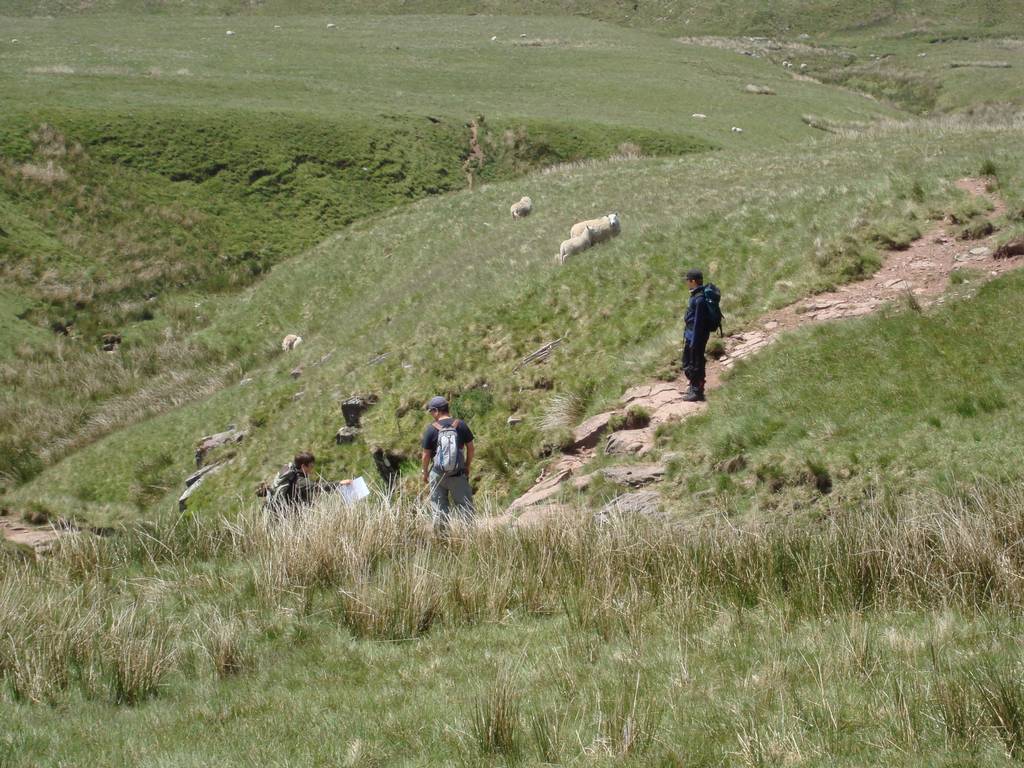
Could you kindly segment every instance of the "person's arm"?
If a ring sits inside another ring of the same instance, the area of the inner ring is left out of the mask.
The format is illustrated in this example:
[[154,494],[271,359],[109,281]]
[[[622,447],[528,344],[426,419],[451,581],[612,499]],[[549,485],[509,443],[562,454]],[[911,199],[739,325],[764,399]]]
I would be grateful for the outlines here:
[[432,457],[432,452],[428,449],[423,449],[421,454],[422,474],[423,482],[428,484]]
[[466,444],[465,471],[465,475],[469,476],[473,459],[475,452],[475,443],[471,441]]
[[702,340],[706,340],[710,334],[707,309],[705,299],[698,293],[694,308],[693,335],[693,343],[700,345]]

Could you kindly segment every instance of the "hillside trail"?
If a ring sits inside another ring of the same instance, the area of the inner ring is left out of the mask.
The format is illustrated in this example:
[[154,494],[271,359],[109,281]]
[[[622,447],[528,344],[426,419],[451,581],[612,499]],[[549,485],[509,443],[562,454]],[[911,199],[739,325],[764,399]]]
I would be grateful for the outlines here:
[[78,531],[72,527],[64,527],[58,528],[48,524],[43,525],[31,523],[4,513],[0,518],[0,534],[8,541],[31,548],[39,555],[50,550],[59,536],[66,535]]
[[[868,315],[889,303],[911,295],[922,306],[943,302],[950,275],[958,267],[971,267],[993,277],[1024,265],[1022,257],[995,259],[994,235],[968,242],[957,240],[950,231],[951,223],[942,221],[903,251],[890,251],[882,267],[870,278],[843,286],[832,292],[819,294],[761,316],[750,329],[725,337],[725,355],[708,363],[706,389],[710,392],[720,386],[723,372],[778,340],[786,332],[805,325]],[[684,402],[685,381],[652,381],[626,390],[620,408],[589,418],[574,430],[574,450],[559,457],[542,472],[531,489],[511,504],[504,515],[482,519],[481,525],[489,527],[505,524],[533,524],[554,515],[571,514],[567,506],[551,502],[569,482],[574,490],[584,490],[599,474],[629,489],[608,511],[656,511],[661,498],[647,486],[656,484],[664,474],[664,464],[630,462],[587,473],[587,464],[598,455],[598,446],[603,442],[604,454],[623,458],[642,457],[653,450],[657,426],[703,412],[708,404]],[[15,514],[0,514],[0,532],[6,540],[33,548],[38,554],[49,550],[60,536],[80,534],[78,528],[27,523]],[[995,206],[987,216],[992,219],[1006,212],[1005,202],[987,191],[986,179],[970,178],[957,181],[956,186],[972,195],[986,197]],[[644,428],[608,432],[612,418],[625,413],[632,406],[643,407],[652,417]]]
[[[905,250],[889,251],[881,268],[869,278],[841,286],[834,291],[809,297],[761,316],[750,328],[724,338],[725,352],[719,359],[708,362],[706,389],[712,391],[721,385],[723,372],[775,342],[787,332],[807,325],[864,316],[898,300],[913,300],[922,307],[945,302],[944,293],[953,270],[964,267],[985,272],[987,280],[1024,265],[1020,257],[995,259],[995,235],[971,241],[957,240],[950,221],[936,223]],[[661,497],[648,486],[657,485],[665,472],[664,464],[630,462],[587,473],[587,464],[597,456],[600,442],[606,455],[623,458],[642,457],[654,449],[656,427],[703,412],[708,404],[683,401],[688,382],[678,379],[674,381],[654,381],[632,387],[624,393],[618,409],[589,418],[574,430],[574,450],[558,458],[542,472],[531,489],[511,504],[505,514],[486,521],[488,526],[507,524],[533,524],[551,516],[570,513],[567,506],[553,502],[566,486],[578,491],[586,488],[598,474],[628,490],[603,512],[657,512]],[[986,178],[966,178],[955,182],[958,188],[974,196],[987,198],[993,206],[989,220],[1006,212],[1005,201],[987,190]],[[608,432],[612,417],[624,415],[631,406],[643,407],[652,417],[644,428]]]

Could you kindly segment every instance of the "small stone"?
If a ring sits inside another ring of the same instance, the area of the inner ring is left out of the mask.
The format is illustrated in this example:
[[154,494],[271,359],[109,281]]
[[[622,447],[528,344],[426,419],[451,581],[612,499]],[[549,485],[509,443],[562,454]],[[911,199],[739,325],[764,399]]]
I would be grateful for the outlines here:
[[253,378],[249,377],[247,377],[240,380],[239,385],[240,386],[245,386],[253,382]]
[[297,367],[290,372],[290,378],[297,379],[302,376],[303,370],[301,367]]
[[515,426],[523,422],[524,419],[520,416],[510,415],[507,419],[507,425],[511,427],[511,426]]
[[988,247],[983,246],[970,249],[969,253],[973,256],[981,257],[989,255],[990,251]]
[[293,394],[292,398],[291,398],[293,402],[301,400],[304,396],[305,395],[305,391],[303,390]]
[[775,321],[768,321],[763,326],[764,330],[769,331],[774,331],[779,327],[779,323]]

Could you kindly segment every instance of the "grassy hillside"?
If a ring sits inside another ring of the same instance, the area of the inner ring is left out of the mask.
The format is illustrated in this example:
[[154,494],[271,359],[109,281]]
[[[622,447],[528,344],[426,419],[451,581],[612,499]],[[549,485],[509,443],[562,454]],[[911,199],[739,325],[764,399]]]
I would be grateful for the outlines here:
[[[580,20],[466,19],[361,17],[342,30],[327,31],[322,19],[292,17],[277,30],[267,18],[247,19],[230,39],[211,19],[181,18],[172,26],[145,16],[117,22],[92,17],[69,20],[14,19],[10,30],[21,37],[0,56],[0,100],[6,108],[0,127],[0,252],[20,322],[35,325],[7,348],[0,472],[10,483],[126,424],[212,392],[266,355],[269,343],[239,362],[225,346],[209,347],[192,336],[212,320],[208,296],[235,292],[349,223],[419,198],[515,176],[552,164],[611,155],[678,155],[694,151],[770,145],[817,136],[799,116],[807,111],[841,124],[897,114],[861,96],[790,79],[767,65],[725,52],[686,48],[671,41]],[[97,341],[104,332],[119,332],[125,340],[117,356],[100,354]],[[770,83],[779,95],[765,100],[742,91],[749,80]],[[74,325],[72,337],[45,342],[38,329]],[[486,33],[497,22],[509,33],[494,45]],[[480,155],[472,151],[470,121],[475,122]],[[705,121],[689,117],[697,109],[709,114]],[[580,85],[600,80],[600,90]]]
[[619,2],[615,0],[568,0],[554,4],[540,0],[523,0],[470,2],[466,0],[425,0],[412,6],[399,0],[345,0],[336,3],[323,0],[263,0],[258,3],[236,0],[93,0],[81,3],[69,0],[10,0],[5,5],[6,13],[24,15],[73,15],[119,13],[242,15],[253,14],[271,15],[335,13],[342,16],[353,13],[422,13],[580,16],[677,34],[681,32],[723,34],[777,34],[785,32],[817,34],[852,29],[907,28],[1007,28],[1015,24],[1019,8],[1013,0],[991,0],[979,4],[958,0],[929,0],[925,3],[912,3],[905,0],[860,0],[851,4],[832,0],[773,0],[756,4],[726,4],[705,0],[684,3],[677,0],[656,0],[652,2]]
[[[922,129],[821,143],[802,159],[777,151],[661,161],[622,161],[572,168],[416,204],[383,219],[356,224],[239,297],[203,304],[212,319],[197,341],[222,352],[250,382],[119,432],[67,459],[13,495],[15,501],[40,500],[57,512],[99,521],[130,518],[165,489],[173,495],[189,466],[193,441],[232,422],[252,430],[232,466],[211,480],[195,508],[223,511],[228,500],[248,493],[299,447],[310,447],[322,457],[321,468],[327,475],[372,474],[369,449],[377,445],[412,457],[423,419],[418,407],[434,391],[448,392],[481,436],[480,490],[501,496],[531,483],[545,442],[560,439],[540,427],[556,393],[573,399],[565,422],[614,403],[626,385],[663,370],[677,354],[679,318],[685,290],[678,275],[690,264],[700,263],[728,290],[730,323],[735,328],[765,310],[874,268],[880,257],[875,243],[897,230],[922,226],[962,200],[950,181],[993,164],[1016,213],[1021,207],[1021,167],[1012,147],[1019,132]],[[901,368],[885,366],[869,371],[850,363],[848,400],[808,392],[803,418],[836,421],[854,444],[868,435],[851,415],[875,387],[901,388]],[[622,237],[561,268],[553,262],[557,244],[579,215],[618,209],[625,225]],[[750,435],[757,384],[740,385],[751,404],[712,417],[720,432],[689,430],[683,442],[699,437],[709,461],[728,451],[728,433]],[[342,400],[356,392],[375,392],[382,400],[368,415],[364,439],[350,448],[333,446]],[[569,340],[546,368],[512,371],[521,356],[560,336]],[[897,348],[872,355],[919,357],[918,336],[885,333]],[[506,205],[524,191],[534,197],[536,213],[523,222],[509,220]],[[307,339],[299,350],[262,365],[268,351],[289,331]],[[890,455],[889,462],[911,476],[934,455],[926,452],[905,461]],[[908,420],[925,423],[938,403],[909,400]],[[763,407],[785,410],[786,388],[766,394]],[[1017,364],[1013,350],[985,334],[1004,357],[1008,376]],[[953,421],[950,440],[966,439],[974,425]],[[810,451],[780,432],[779,437],[798,459]],[[513,412],[527,418],[515,431],[504,425]],[[690,466],[681,476],[704,476],[706,468]],[[844,350],[846,341],[812,348]],[[287,375],[297,365],[304,369],[298,381]],[[923,345],[947,338],[936,330]],[[945,343],[969,343],[952,335]],[[770,430],[762,447],[771,451]],[[942,148],[920,155],[922,146]],[[115,403],[107,417],[120,417]],[[864,453],[872,467],[879,457]]]
[[[806,137],[808,129],[800,115],[821,112],[832,120],[862,120],[896,113],[856,95],[793,80],[786,72],[727,51],[688,48],[659,36],[580,19],[461,16],[350,17],[336,29],[327,29],[328,17],[240,18],[181,17],[170,24],[159,18],[132,15],[112,26],[106,18],[6,19],[8,33],[20,42],[5,45],[0,63],[0,107],[20,112],[29,104],[136,111],[148,107],[187,106],[188,112],[235,110],[313,115],[335,119],[340,115],[416,115],[467,120],[480,114],[493,121],[517,119],[591,123],[688,134],[719,145],[741,141],[728,130],[745,122],[756,129],[744,134],[741,146],[762,146]],[[781,98],[759,100],[743,91],[747,82],[762,82],[778,91]],[[709,115],[703,122],[689,117],[696,112]]]

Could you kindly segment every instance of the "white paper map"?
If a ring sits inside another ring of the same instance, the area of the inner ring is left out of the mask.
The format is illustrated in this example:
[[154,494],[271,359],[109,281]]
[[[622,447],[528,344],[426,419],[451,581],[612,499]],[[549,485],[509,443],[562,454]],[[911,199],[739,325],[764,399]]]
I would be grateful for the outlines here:
[[347,485],[340,486],[339,489],[342,499],[348,504],[352,504],[370,496],[370,491],[362,475],[353,479],[351,483]]

